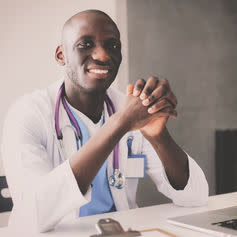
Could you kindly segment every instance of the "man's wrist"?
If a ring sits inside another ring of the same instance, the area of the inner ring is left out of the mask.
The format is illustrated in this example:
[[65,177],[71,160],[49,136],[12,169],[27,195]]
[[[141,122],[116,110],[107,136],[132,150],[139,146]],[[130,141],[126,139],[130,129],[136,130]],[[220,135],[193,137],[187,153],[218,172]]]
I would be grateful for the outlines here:
[[164,129],[158,134],[151,136],[147,134],[142,133],[145,138],[152,144],[155,145],[155,144],[162,145],[168,145],[170,143],[170,139],[171,139],[170,135],[166,127],[164,127]]
[[130,126],[128,122],[124,119],[124,115],[119,111],[117,111],[111,118],[114,120],[116,127],[120,130],[123,135],[125,135],[129,130],[130,132]]

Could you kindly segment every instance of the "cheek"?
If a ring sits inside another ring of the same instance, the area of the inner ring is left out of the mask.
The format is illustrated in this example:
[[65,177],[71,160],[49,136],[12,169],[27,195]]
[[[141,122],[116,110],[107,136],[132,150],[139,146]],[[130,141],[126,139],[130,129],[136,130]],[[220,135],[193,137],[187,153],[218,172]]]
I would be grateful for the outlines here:
[[65,71],[66,77],[75,82],[77,81],[78,75],[77,77],[77,72],[74,72],[76,71],[72,68],[71,67],[70,65],[66,65],[65,67]]
[[122,56],[118,57],[116,57],[114,61],[117,67],[117,72],[119,68],[122,60]]
[[116,58],[117,65],[119,66],[120,65],[122,60],[122,55],[120,51],[119,55],[118,53],[115,58]]
[[83,65],[83,63],[85,60],[87,56],[82,53],[81,53],[77,51],[76,51],[72,54],[71,61],[71,65],[73,65],[73,68],[77,70],[81,70],[80,69]]

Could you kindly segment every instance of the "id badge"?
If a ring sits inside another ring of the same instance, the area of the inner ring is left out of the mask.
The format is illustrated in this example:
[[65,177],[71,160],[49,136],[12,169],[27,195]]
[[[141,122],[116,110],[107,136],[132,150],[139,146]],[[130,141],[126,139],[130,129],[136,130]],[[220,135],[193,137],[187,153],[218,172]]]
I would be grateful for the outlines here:
[[129,155],[127,160],[126,175],[125,173],[126,178],[144,178],[145,176],[145,167],[146,155],[144,154],[132,154],[130,155]]
[[127,163],[126,172],[125,174],[126,178],[143,178],[145,177],[146,161],[146,155],[144,154],[133,154],[132,151],[132,147],[133,137],[129,136],[127,141],[128,153]]

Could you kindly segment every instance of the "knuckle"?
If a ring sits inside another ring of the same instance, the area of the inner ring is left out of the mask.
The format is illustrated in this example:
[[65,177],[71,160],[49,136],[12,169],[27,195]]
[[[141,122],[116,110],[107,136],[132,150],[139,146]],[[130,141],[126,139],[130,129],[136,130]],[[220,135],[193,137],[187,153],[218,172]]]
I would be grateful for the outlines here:
[[169,82],[165,77],[163,80],[162,78],[162,83],[167,84],[168,86]]
[[136,83],[143,84],[147,83],[146,82],[143,78],[139,78]]
[[170,102],[175,108],[177,104],[177,100],[175,95],[170,91],[166,94],[166,98],[169,99]]
[[177,105],[177,99],[175,95],[171,92],[169,93],[168,94],[169,99],[170,97],[170,101],[173,105],[175,108]]
[[165,84],[163,84],[160,86],[162,91],[167,92],[168,90],[168,86]]
[[135,87],[135,89],[140,90],[141,90],[145,87],[144,86],[143,84],[136,84]]
[[153,90],[151,87],[146,87],[144,92],[146,93],[144,94],[151,94]]
[[140,90],[144,88],[145,83],[146,83],[144,79],[141,78],[137,80],[135,86],[136,89]]
[[155,98],[155,95],[152,94],[152,95],[148,97],[148,98],[150,102],[155,100],[156,96]]
[[158,77],[152,76],[151,77],[150,76],[148,80],[151,81],[149,80],[154,81],[155,81],[159,80]]
[[172,111],[171,107],[165,107],[163,110],[163,112],[170,113]]
[[166,104],[170,104],[168,99],[166,98],[165,97],[162,101],[164,105],[165,104],[166,106]]
[[167,113],[167,109],[165,108],[163,108],[159,111],[162,113]]
[[153,77],[149,77],[148,82],[154,87],[156,87],[158,85],[159,81],[160,80],[156,77],[152,76]]

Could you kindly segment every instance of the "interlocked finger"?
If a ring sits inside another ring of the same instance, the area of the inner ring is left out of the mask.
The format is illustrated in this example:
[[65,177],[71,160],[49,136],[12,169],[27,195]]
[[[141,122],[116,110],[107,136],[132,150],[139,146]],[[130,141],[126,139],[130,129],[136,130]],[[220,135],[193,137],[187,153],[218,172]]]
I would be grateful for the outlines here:
[[169,116],[173,118],[177,118],[177,111],[170,106],[171,107],[167,107],[159,111],[158,114],[159,117],[167,117]]
[[143,105],[147,106],[151,104],[156,100],[158,100],[163,96],[166,94],[169,89],[163,84],[162,84],[158,86],[147,99],[143,100]]
[[127,95],[131,95],[132,94],[134,89],[134,85],[133,84],[129,84],[127,87]]
[[143,88],[142,92],[140,96],[141,99],[143,100],[149,97],[156,88],[159,82],[159,79],[156,77],[150,77],[146,83],[144,88]]
[[134,86],[133,95],[134,96],[140,96],[140,94],[142,91],[146,83],[147,82],[143,79],[141,78],[138,80],[137,81]]
[[169,100],[170,102],[173,106],[173,108],[176,108],[177,106],[177,102],[178,104],[176,96],[174,95],[172,91],[170,91],[164,95],[165,96],[161,98],[164,99],[162,98]]
[[171,107],[173,110],[173,107],[169,100],[165,99],[161,99],[163,100],[155,101],[148,109],[148,113],[153,114],[167,107]]

